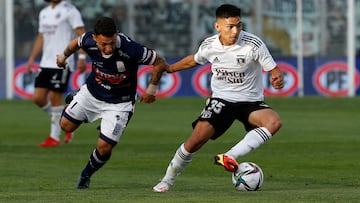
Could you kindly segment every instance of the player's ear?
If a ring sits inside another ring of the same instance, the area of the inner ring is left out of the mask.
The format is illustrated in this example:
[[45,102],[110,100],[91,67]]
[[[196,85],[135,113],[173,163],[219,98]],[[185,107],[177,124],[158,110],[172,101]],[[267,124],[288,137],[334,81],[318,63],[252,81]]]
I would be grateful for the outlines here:
[[220,26],[218,22],[216,21],[214,24],[215,29],[219,32],[220,32]]

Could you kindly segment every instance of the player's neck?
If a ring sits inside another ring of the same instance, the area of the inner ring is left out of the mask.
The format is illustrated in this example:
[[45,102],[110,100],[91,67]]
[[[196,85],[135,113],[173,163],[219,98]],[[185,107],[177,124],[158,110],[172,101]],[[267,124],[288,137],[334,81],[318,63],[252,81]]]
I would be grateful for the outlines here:
[[51,6],[52,9],[56,7],[57,5],[61,3],[61,1],[59,2],[51,2],[50,6]]

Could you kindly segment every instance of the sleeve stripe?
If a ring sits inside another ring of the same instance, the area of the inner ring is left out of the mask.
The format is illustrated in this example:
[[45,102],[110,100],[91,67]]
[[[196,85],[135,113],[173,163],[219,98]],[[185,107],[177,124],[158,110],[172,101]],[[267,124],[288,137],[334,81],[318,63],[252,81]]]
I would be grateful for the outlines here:
[[86,32],[84,33],[80,36],[78,38],[78,46],[81,47],[82,47],[82,43],[84,36]]
[[144,47],[144,52],[143,56],[142,63],[150,65],[154,64],[156,56],[156,52],[154,50],[148,49]]

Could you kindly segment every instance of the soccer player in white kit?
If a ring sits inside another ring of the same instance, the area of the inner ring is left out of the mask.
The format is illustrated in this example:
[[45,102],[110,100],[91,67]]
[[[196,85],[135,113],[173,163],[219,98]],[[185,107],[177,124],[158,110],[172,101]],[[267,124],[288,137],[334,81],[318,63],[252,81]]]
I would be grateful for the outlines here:
[[210,139],[214,140],[223,134],[232,124],[236,120],[242,122],[247,132],[243,139],[228,151],[223,154],[219,154],[215,156],[215,163],[221,165],[227,170],[231,172],[237,171],[238,167],[237,158],[244,155],[257,148],[262,144],[272,138],[281,126],[281,120],[277,113],[268,106],[264,101],[262,78],[262,69],[271,73],[270,83],[276,89],[281,89],[284,85],[282,72],[277,66],[264,43],[256,36],[242,30],[241,13],[241,9],[233,5],[225,4],[216,9],[216,17],[215,28],[219,33],[204,40],[200,46],[196,54],[188,56],[170,66],[167,72],[173,72],[191,68],[204,63],[209,62],[212,64],[211,69],[212,73],[211,84],[212,95],[206,102],[206,104],[199,117],[192,123],[193,131],[190,137],[177,149],[173,158],[168,166],[165,175],[159,183],[152,188],[152,192],[167,192],[174,183],[175,179],[191,161],[194,154],[199,149]]
[[[35,80],[35,89],[33,97],[34,103],[50,115],[51,119],[50,135],[43,142],[38,145],[41,147],[51,147],[58,146],[62,143],[60,141],[61,129],[59,123],[61,113],[64,107],[62,103],[62,99],[63,93],[67,90],[70,74],[74,69],[75,62],[74,57],[69,57],[67,63],[68,64],[66,69],[59,68],[56,63],[56,55],[62,52],[70,41],[74,38],[75,34],[80,35],[85,32],[84,24],[78,9],[67,1],[57,0],[44,0],[50,3],[49,5],[41,10],[39,14],[39,25],[37,37],[27,63],[27,68],[28,72],[31,72],[34,61],[39,54],[42,53],[39,72],[37,74]],[[77,65],[80,71],[84,71],[86,68],[85,54],[81,53],[78,60]],[[68,143],[71,139],[74,133],[68,131],[65,135],[64,143]]]
[[92,61],[92,70],[87,78],[85,83],[73,98],[61,117],[61,126],[64,131],[71,132],[78,128],[84,122],[92,122],[101,118],[100,131],[96,148],[92,151],[88,162],[80,174],[76,188],[79,189],[85,189],[89,188],[91,176],[105,164],[110,159],[112,150],[116,145],[123,134],[133,114],[135,105],[137,82],[137,73],[140,64],[149,65],[153,65],[152,75],[150,83],[146,91],[139,100],[147,103],[151,103],[155,101],[155,94],[163,72],[168,69],[168,65],[163,58],[154,51],[134,41],[129,37],[122,33],[118,33],[115,23],[112,18],[102,17],[96,20],[94,31],[89,31],[85,33],[80,37],[72,41],[62,54],[58,55],[57,63],[60,67],[64,67],[66,63],[65,59],[80,48],[81,48],[88,54]]

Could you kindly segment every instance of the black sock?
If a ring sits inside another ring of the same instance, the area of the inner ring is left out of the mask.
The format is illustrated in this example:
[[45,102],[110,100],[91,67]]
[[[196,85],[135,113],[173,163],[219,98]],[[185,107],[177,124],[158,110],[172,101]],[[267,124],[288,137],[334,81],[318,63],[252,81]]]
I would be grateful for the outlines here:
[[111,156],[111,152],[110,154],[102,155],[99,153],[97,149],[95,149],[91,154],[88,162],[86,166],[83,170],[81,174],[83,176],[91,176],[107,162]]

